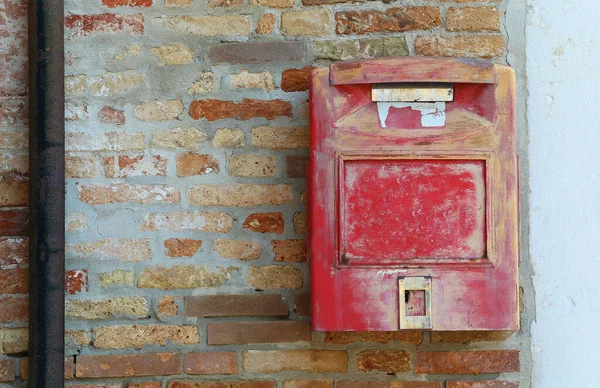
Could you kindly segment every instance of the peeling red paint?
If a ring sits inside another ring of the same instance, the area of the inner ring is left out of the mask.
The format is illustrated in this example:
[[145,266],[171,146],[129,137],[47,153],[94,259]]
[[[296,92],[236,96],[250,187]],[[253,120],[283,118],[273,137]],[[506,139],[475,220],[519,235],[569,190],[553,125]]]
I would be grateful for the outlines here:
[[71,294],[75,294],[81,292],[88,292],[88,272],[85,268],[81,270],[70,270],[66,271],[65,276],[65,289],[66,293]]

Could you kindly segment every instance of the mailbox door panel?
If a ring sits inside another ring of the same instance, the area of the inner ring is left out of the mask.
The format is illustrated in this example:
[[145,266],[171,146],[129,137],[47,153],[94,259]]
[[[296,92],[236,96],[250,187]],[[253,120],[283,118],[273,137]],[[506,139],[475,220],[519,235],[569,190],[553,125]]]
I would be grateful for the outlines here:
[[[371,99],[371,79],[382,82],[372,69],[384,66],[383,74],[394,74],[392,82],[434,80],[449,81],[457,60],[444,60],[422,58],[401,60],[363,61],[350,69],[361,68],[361,79],[341,64],[313,71],[311,79],[311,152],[309,166],[308,198],[310,233],[308,237],[312,284],[313,328],[317,330],[401,330],[401,316],[426,315],[432,330],[518,330],[518,194],[514,115],[514,73],[509,68],[487,63],[460,63],[461,74],[454,85],[454,101],[446,104],[444,126],[432,127],[423,126],[423,113],[411,106],[389,107],[386,117]],[[404,291],[400,296],[399,279],[427,278],[427,290]],[[422,76],[418,76],[420,68],[438,69]],[[476,67],[471,79],[465,66]]]

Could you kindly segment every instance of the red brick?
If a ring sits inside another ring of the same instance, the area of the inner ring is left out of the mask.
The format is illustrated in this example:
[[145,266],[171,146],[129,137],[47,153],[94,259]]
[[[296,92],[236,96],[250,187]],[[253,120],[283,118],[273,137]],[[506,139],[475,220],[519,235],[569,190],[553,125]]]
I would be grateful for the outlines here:
[[430,341],[435,344],[440,343],[461,343],[478,342],[501,341],[508,339],[515,332],[509,331],[438,331],[430,333]]
[[[73,372],[74,364],[74,357],[66,357],[64,361],[64,378],[69,380],[74,378],[74,370]],[[28,358],[21,358],[20,361],[20,374],[22,380],[28,380],[29,369]],[[66,387],[78,387],[87,388],[88,386],[76,386],[70,385]],[[88,388],[95,388],[95,386],[90,386]],[[103,386],[98,388],[105,387]]]
[[121,6],[136,7],[150,7],[152,4],[152,0],[102,0],[102,4],[107,7],[109,8],[113,8]]
[[28,209],[24,208],[16,209],[0,210],[0,235],[5,236],[23,236],[27,235],[28,219]]
[[141,382],[139,383],[131,383],[127,385],[127,388],[162,388],[162,383],[160,382]]
[[185,238],[173,238],[165,241],[164,246],[167,250],[166,255],[170,257],[190,257],[196,254],[199,249],[202,245],[202,241],[193,239]]
[[155,353],[151,354],[139,354],[117,355],[93,356],[78,356],[76,362],[76,376],[82,378],[101,378],[118,377],[141,376],[155,376],[177,374],[181,374],[181,362],[179,353]]
[[275,294],[258,294],[256,295],[217,295],[191,296],[185,297],[185,315],[188,317],[212,317],[235,316],[288,316],[288,308],[287,304],[283,302],[281,295]]
[[112,124],[121,125],[125,124],[125,118],[124,111],[115,109],[111,107],[104,107],[99,111],[98,116],[99,120],[103,123],[107,123]]
[[287,176],[290,178],[300,178],[306,176],[306,172],[308,157],[304,156],[287,156],[286,159]]
[[104,32],[113,32],[139,34],[144,34],[144,18],[142,14],[123,14],[119,15],[115,14],[105,13],[106,14],[82,15],[67,15],[65,18],[65,27],[71,31],[67,33],[74,37],[85,36],[95,33]]
[[309,79],[311,70],[316,67],[305,67],[300,69],[288,69],[283,71],[282,74],[281,89],[286,92],[292,92],[305,91],[309,89]]
[[334,388],[334,380],[289,380],[284,382],[283,388]]
[[189,111],[191,118],[197,120],[205,117],[209,121],[231,118],[238,120],[248,120],[252,118],[261,117],[271,120],[279,116],[283,116],[292,117],[292,106],[290,102],[278,99],[271,100],[244,99],[240,102],[226,101],[220,100],[209,99],[193,101],[190,106]]
[[519,350],[491,350],[489,351],[438,352],[418,352],[415,363],[416,369],[416,373],[421,374],[476,374],[487,373],[520,372]]
[[396,350],[385,350],[368,350],[362,351],[357,354],[357,369],[361,372],[379,371],[389,373],[399,373],[411,371],[410,356],[406,351]]
[[416,345],[422,343],[422,333],[417,331],[396,331],[392,332],[326,332],[324,339],[325,343],[342,344],[347,344],[355,342],[375,342],[384,344],[394,341],[398,341],[403,343]]
[[236,352],[204,352],[202,353],[191,353],[185,354],[184,363],[184,373],[191,375],[218,375],[237,374],[238,372],[236,361]]
[[446,381],[446,388],[519,388],[519,382],[512,382],[496,380],[489,380],[485,381]]
[[75,294],[79,292],[89,292],[88,283],[88,272],[85,268],[81,270],[70,270],[66,271],[65,276],[65,292],[69,294]]
[[252,321],[246,322],[229,322],[209,323],[207,329],[208,345],[244,344],[277,343],[290,342],[296,342],[301,341],[310,342],[311,338],[310,322],[306,321],[270,321],[266,322]]
[[363,381],[357,382],[345,381],[341,381],[337,383],[337,388],[442,388],[442,382],[424,381],[390,381],[386,382],[378,381]]
[[0,294],[23,294],[28,292],[29,287],[29,282],[28,269],[22,268],[13,268],[15,269],[0,270]]
[[28,239],[18,237],[14,238],[8,237],[0,237],[0,269],[17,265],[28,263]]
[[417,7],[411,7],[391,8],[385,11],[370,10],[358,11],[338,12],[335,16],[337,24],[336,31],[339,34],[361,34],[377,32],[401,32],[413,30],[426,30],[441,25],[441,16],[440,11],[437,7],[429,6],[419,6]]
[[296,315],[301,316],[310,316],[311,314],[311,295],[309,294],[299,294],[301,295],[296,295],[295,300],[295,305],[294,303],[296,314]]
[[272,240],[273,247],[273,251],[275,255],[274,261],[279,262],[305,262],[307,259],[306,244],[306,240]]
[[28,321],[28,297],[12,296],[0,296],[0,323],[23,322]]
[[186,153],[177,156],[176,163],[176,170],[177,176],[182,177],[208,174],[212,172],[219,172],[219,161],[211,155],[205,154]]
[[0,382],[11,382],[16,380],[15,363],[13,359],[0,359]]
[[254,381],[250,380],[242,381],[226,381],[220,380],[218,381],[192,382],[193,381],[172,381],[168,384],[167,388],[276,388],[278,384],[274,381]]
[[258,213],[250,214],[243,223],[242,228],[246,228],[255,232],[264,233],[268,233],[283,234],[284,230],[284,221],[283,216],[281,212],[272,212],[268,213]]
[[65,388],[121,388],[124,386],[120,383],[110,383],[108,384],[75,384],[65,385]]

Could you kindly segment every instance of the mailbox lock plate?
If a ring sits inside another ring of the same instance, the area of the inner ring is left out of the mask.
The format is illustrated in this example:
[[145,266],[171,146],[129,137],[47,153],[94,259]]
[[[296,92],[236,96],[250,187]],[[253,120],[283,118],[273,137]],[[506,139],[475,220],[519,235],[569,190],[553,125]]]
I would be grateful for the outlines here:
[[[398,279],[399,285],[399,315],[400,329],[432,329],[431,309],[432,299],[431,289],[432,277],[401,277]],[[412,316],[406,314],[406,291],[424,291],[425,301],[424,299],[425,315]]]

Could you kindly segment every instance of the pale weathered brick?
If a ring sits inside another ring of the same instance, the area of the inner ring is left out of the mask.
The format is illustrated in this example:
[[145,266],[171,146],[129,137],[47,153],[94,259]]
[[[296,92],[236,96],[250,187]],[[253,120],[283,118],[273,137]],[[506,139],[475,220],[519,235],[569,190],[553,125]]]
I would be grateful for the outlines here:
[[250,26],[246,16],[238,15],[208,16],[189,16],[163,16],[152,20],[152,23],[165,29],[197,35],[210,37],[215,36],[249,36],[251,32]]
[[89,113],[88,115],[87,105],[78,105],[66,103],[65,106],[65,121],[85,121],[89,119]]
[[281,33],[287,36],[325,36],[330,35],[333,31],[333,24],[330,13],[324,9],[309,9],[311,10],[291,11],[282,13],[281,18]]
[[104,272],[99,274],[99,282],[102,287],[107,288],[113,285],[126,286],[134,286],[134,271],[125,271],[120,269],[116,269],[110,272]]
[[446,23],[446,29],[449,31],[500,31],[500,11],[495,7],[462,7],[458,8],[454,7],[447,10]]
[[238,177],[267,178],[276,176],[277,172],[277,158],[273,156],[254,154],[234,154],[229,157],[229,173],[233,176]]
[[189,87],[187,93],[192,94],[209,93],[213,91],[214,87],[214,73],[210,71],[203,71],[199,79],[195,80]]
[[98,97],[105,97],[117,95],[138,90],[144,84],[145,80],[144,75],[130,71],[118,73],[106,73],[98,75],[74,75],[65,77],[65,94],[70,95],[82,95]]
[[222,148],[237,148],[245,146],[245,137],[243,132],[238,129],[223,128],[217,130],[213,139],[212,142],[213,147]]
[[67,132],[65,136],[65,147],[67,151],[118,151],[141,150],[145,148],[145,133],[126,133],[120,132],[98,133]]
[[97,241],[67,244],[66,249],[66,254],[67,258],[82,259],[91,259],[106,260],[115,259],[125,261],[138,262],[150,259],[151,254],[150,245],[150,240],[146,239],[138,239],[140,240],[125,238],[121,239],[113,238],[107,238]]
[[17,353],[24,352],[28,350],[28,328],[0,328],[0,354],[12,354]]
[[283,383],[283,388],[334,388],[334,380],[288,380]]
[[304,212],[296,212],[293,217],[294,229],[297,234],[306,234],[306,213]]
[[315,59],[333,61],[357,59],[362,59],[393,56],[405,56],[409,55],[409,50],[408,45],[404,36],[399,37],[379,38],[344,40],[337,39],[318,41],[313,42]]
[[140,230],[145,231],[154,231],[158,230],[173,231],[191,230],[207,232],[227,233],[232,229],[233,223],[232,217],[225,213],[221,212],[176,212],[174,213],[154,213],[146,215],[142,224]]
[[65,157],[65,176],[69,178],[91,178],[99,175],[103,173],[103,169],[101,161],[97,154],[86,154],[84,155],[70,155]]
[[188,64],[192,62],[194,58],[194,51],[182,44],[177,44],[175,45],[165,45],[157,47],[152,48],[151,52],[160,59],[159,65],[163,66],[166,65],[183,65]]
[[260,126],[252,129],[252,145],[256,147],[276,150],[281,149],[287,149],[308,148],[309,142],[309,132],[307,127],[282,127]]
[[515,333],[511,331],[457,331],[455,332],[435,331],[430,333],[430,341],[435,344],[440,343],[460,343],[479,342],[500,341],[504,341]]
[[156,309],[158,318],[169,317],[175,317],[178,313],[178,307],[177,302],[182,298],[169,295],[163,295],[157,304]]
[[118,184],[112,185],[94,184],[92,185],[78,185],[78,199],[83,202],[94,205],[116,203],[138,203],[142,204],[159,203],[179,203],[181,200],[181,195],[178,189],[174,187],[165,185]]
[[0,181],[0,207],[9,207],[26,206],[29,202],[29,191],[27,183],[23,182],[14,182]]
[[214,241],[213,248],[222,258],[237,259],[246,261],[255,260],[260,256],[261,250],[261,244],[257,242],[241,240],[233,240],[219,239]]
[[102,326],[94,328],[92,331],[94,338],[94,347],[101,349],[141,348],[146,345],[158,345],[165,346],[168,342],[179,344],[198,344],[200,337],[197,326],[183,325],[185,326],[167,325],[162,325],[134,325]]
[[192,187],[189,191],[189,198],[191,202],[199,206],[226,206],[249,207],[263,205],[280,205],[292,203],[293,199],[290,186],[282,184],[278,185],[235,184],[225,185],[202,184]]
[[231,89],[261,89],[267,91],[275,89],[275,83],[273,75],[269,72],[251,73],[246,70],[242,70],[239,74],[231,74]]
[[197,128],[190,127],[192,128],[174,128],[174,129],[158,131],[153,133],[151,147],[171,149],[196,150],[201,147],[202,143],[206,141],[208,137],[207,133],[201,131]]
[[107,299],[92,300],[88,299],[82,300],[65,300],[65,316],[71,318],[92,320],[101,319],[111,319],[121,317],[131,319],[139,319],[149,317],[149,312],[148,303],[145,298],[137,296],[129,297],[118,297]]
[[203,266],[185,265],[177,265],[169,268],[161,266],[144,268],[138,279],[137,288],[151,288],[172,290],[173,289],[187,289],[205,287],[217,287],[224,283],[229,277],[231,270],[222,268],[215,270],[211,270]]
[[180,8],[189,7],[192,3],[193,0],[165,0],[164,3],[165,7],[170,8]]
[[257,289],[274,289],[285,288],[300,289],[303,285],[303,274],[299,269],[289,266],[270,266],[254,267],[255,266],[249,268],[248,284]]
[[263,6],[273,8],[292,8],[295,4],[295,0],[250,0],[250,5],[255,6]]
[[503,36],[489,35],[479,35],[475,36],[418,36],[415,41],[415,51],[417,55],[428,56],[461,57],[467,57],[490,58],[500,56],[504,54],[505,42]]
[[348,357],[347,351],[335,350],[247,350],[242,352],[243,367],[245,371],[252,373],[272,373],[284,371],[298,371],[314,373],[347,373]]
[[135,117],[144,121],[164,121],[176,119],[179,114],[183,113],[184,107],[181,100],[154,100],[139,105],[135,107]]
[[273,31],[277,22],[277,15],[270,13],[264,13],[260,18],[256,29],[256,33],[263,35],[271,34]]

